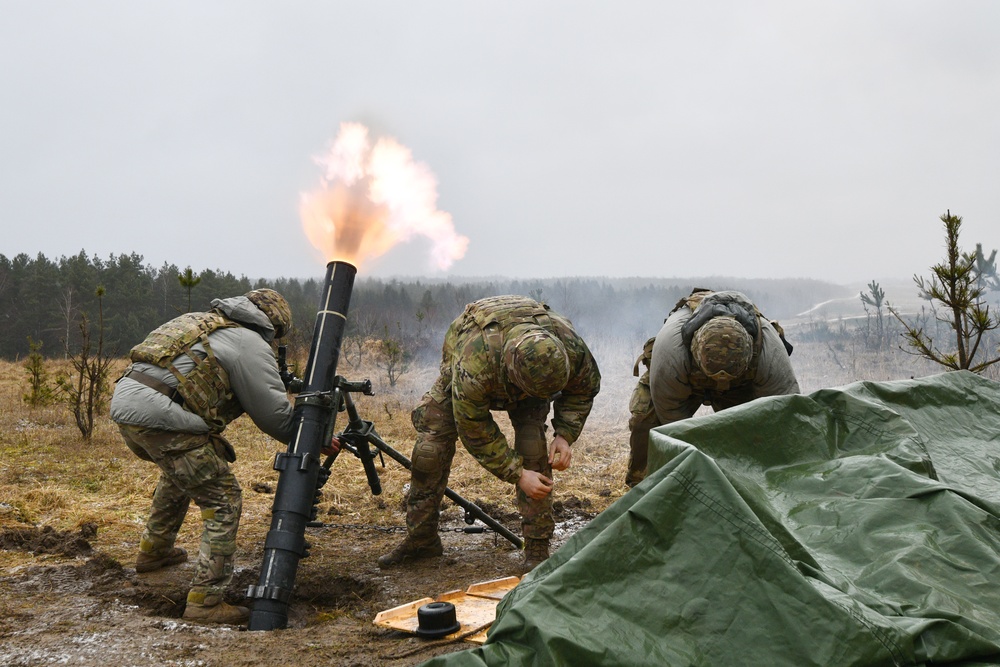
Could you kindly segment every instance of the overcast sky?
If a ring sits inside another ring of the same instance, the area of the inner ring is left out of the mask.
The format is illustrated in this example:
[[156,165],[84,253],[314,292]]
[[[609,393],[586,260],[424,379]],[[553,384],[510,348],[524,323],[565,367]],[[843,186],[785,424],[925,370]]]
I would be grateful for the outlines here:
[[323,173],[313,159],[327,151],[342,122],[357,121],[404,144],[438,176],[438,208],[451,214],[457,232],[470,238],[468,253],[446,273],[429,269],[427,242],[400,245],[360,276],[684,276],[805,277],[844,283],[921,275],[943,256],[942,212],[963,215],[963,246],[1000,246],[1000,1],[674,1],[658,0],[491,2],[361,1],[40,2],[0,0],[0,221],[4,256],[141,253],[148,263],[220,269],[249,277],[323,277],[325,261],[308,243],[298,217],[300,194],[316,187]]

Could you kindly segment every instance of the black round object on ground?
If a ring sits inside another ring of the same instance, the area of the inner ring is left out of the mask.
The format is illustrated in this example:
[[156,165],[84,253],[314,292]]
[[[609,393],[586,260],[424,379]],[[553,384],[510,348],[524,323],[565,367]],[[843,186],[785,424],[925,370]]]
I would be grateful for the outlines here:
[[417,612],[418,620],[418,627],[415,632],[419,637],[432,639],[443,637],[460,629],[461,625],[457,620],[455,606],[448,602],[431,602],[420,607]]

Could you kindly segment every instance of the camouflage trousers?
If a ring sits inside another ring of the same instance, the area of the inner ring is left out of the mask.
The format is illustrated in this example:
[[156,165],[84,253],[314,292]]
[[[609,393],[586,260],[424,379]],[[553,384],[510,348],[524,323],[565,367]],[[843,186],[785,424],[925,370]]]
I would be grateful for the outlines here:
[[[412,457],[411,482],[407,505],[407,526],[409,535],[416,540],[430,539],[438,530],[441,503],[447,484],[458,438],[458,433],[450,398],[443,402],[436,401],[428,392],[411,416],[417,435]],[[552,477],[552,468],[548,461],[548,447],[545,422],[549,411],[549,401],[542,399],[521,400],[507,411],[514,429],[514,448],[523,458],[524,468]],[[523,537],[533,539],[549,539],[554,531],[551,494],[540,500],[532,500],[518,487],[516,491],[518,509],[521,514]]]
[[233,557],[242,507],[241,488],[222,455],[222,444],[207,434],[178,433],[126,425],[118,425],[126,444],[139,457],[153,462],[160,468],[161,474],[154,493],[149,516],[140,543],[140,550],[149,553],[162,553],[171,550],[192,499],[200,509],[204,525],[196,568],[188,599],[212,595],[222,595],[233,577]]
[[631,396],[629,408],[631,415],[628,423],[630,431],[630,453],[625,481],[628,486],[634,486],[643,480],[646,475],[647,466],[649,435],[651,429],[661,425],[654,409],[649,386],[649,374],[647,370],[638,383]]
[[[650,431],[663,424],[657,416],[653,405],[649,383],[649,371],[647,370],[640,379],[632,394],[629,407],[630,453],[625,482],[629,487],[634,486],[644,479],[647,471],[649,436]],[[694,415],[701,404],[710,405],[716,412],[748,402],[753,399],[753,385],[748,383],[731,389],[725,392],[710,391],[691,399],[688,403],[690,415]]]

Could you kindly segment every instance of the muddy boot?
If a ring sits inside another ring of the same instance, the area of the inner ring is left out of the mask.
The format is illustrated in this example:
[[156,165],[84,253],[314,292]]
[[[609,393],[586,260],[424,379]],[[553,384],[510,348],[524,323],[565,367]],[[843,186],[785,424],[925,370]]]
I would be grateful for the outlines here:
[[166,567],[182,563],[188,560],[187,552],[183,548],[175,547],[165,552],[150,552],[140,551],[136,560],[135,569],[137,573],[148,573]]
[[538,539],[526,538],[524,563],[522,569],[522,574],[528,573],[549,557],[549,539]]
[[182,618],[182,620],[199,623],[241,625],[248,622],[250,611],[246,607],[230,605],[222,601],[221,596],[217,595],[206,595],[193,592],[189,592],[186,606]]
[[380,568],[389,568],[407,561],[442,556],[443,548],[439,535],[435,533],[431,538],[416,538],[409,536],[391,552],[378,558],[377,563]]
[[629,488],[633,488],[643,480],[645,476],[645,471],[637,471],[629,470],[626,475],[625,479],[625,483]]

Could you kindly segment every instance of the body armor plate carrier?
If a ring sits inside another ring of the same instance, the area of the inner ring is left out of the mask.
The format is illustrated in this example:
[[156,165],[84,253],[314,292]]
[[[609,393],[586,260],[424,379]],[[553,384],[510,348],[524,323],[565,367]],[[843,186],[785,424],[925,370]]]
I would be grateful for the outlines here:
[[[217,311],[200,313],[187,313],[165,323],[150,333],[145,340],[131,349],[129,356],[131,361],[148,363],[170,370],[178,382],[177,391],[190,411],[204,419],[214,433],[220,433],[227,424],[243,412],[242,408],[232,392],[228,376],[216,358],[208,339],[209,334],[219,329],[241,326]],[[186,375],[182,375],[172,361],[181,354],[186,354],[194,363],[194,368]],[[191,349],[200,342],[205,351],[205,357]]]

